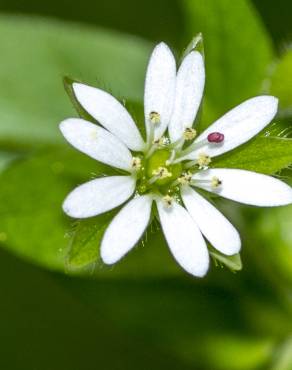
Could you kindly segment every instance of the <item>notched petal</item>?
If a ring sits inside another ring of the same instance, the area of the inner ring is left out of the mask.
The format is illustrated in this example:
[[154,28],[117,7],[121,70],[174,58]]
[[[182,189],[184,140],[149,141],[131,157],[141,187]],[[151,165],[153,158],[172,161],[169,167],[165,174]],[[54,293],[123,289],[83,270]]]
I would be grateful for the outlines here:
[[104,263],[109,264],[114,264],[133,248],[142,236],[149,222],[151,212],[152,198],[150,195],[146,195],[135,198],[125,205],[119,213],[114,218],[108,227],[104,235],[101,245],[101,257]]
[[199,229],[185,208],[174,202],[170,207],[166,207],[162,200],[157,200],[157,204],[161,226],[171,252],[173,256],[183,269],[194,276],[203,277],[207,272],[209,265],[209,256],[207,247]]
[[[284,182],[273,177],[249,171],[236,169],[210,169],[210,170],[198,172],[193,177],[196,186],[215,193],[221,196],[241,203],[264,207],[287,205],[292,203],[292,188]],[[212,189],[206,181],[211,179],[216,178],[220,180],[220,186]]]
[[144,99],[145,120],[148,136],[152,126],[151,116],[154,113],[159,115],[159,122],[156,123],[154,127],[154,139],[157,140],[163,135],[169,123],[173,107],[176,78],[176,64],[175,59],[171,51],[167,45],[163,43],[159,43],[154,49],[148,65],[146,75]]
[[95,179],[83,184],[76,188],[68,195],[63,204],[63,209],[66,214],[74,218],[86,218],[96,216],[115,208],[126,201],[134,193],[136,180],[130,176],[111,176],[109,177]]
[[[227,113],[211,125],[195,140],[194,149],[191,153],[185,156],[184,159],[196,159],[198,153],[203,152],[212,157],[218,156],[235,148],[248,141],[266,127],[272,120],[277,113],[278,103],[278,99],[272,96],[259,96],[250,99],[242,103]],[[214,132],[218,132],[224,135],[224,140],[221,144],[205,142],[207,143],[196,150],[195,144],[200,143],[207,140],[208,135]]]
[[205,81],[205,73],[203,57],[198,51],[193,51],[186,56],[179,69],[176,80],[176,90],[175,95],[174,108],[169,126],[169,133],[171,141],[174,142],[178,140],[183,134],[186,128],[192,127],[201,103]]
[[72,146],[91,157],[101,162],[114,167],[128,171],[131,171],[132,167],[132,157],[131,153],[125,145],[115,136],[108,131],[102,128],[97,125],[82,119],[72,118],[63,121],[60,125],[60,129],[65,138]]
[[93,117],[105,128],[120,139],[130,149],[136,151],[143,151],[145,144],[137,127],[131,116],[122,104],[110,94],[102,90],[86,85],[78,83],[73,83],[73,89],[77,99],[84,109]]

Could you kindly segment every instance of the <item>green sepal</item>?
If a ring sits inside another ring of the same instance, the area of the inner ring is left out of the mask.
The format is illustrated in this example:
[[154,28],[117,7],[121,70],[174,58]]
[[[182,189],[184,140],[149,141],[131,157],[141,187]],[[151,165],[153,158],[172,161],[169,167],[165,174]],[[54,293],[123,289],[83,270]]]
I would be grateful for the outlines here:
[[234,273],[241,270],[242,268],[242,263],[240,253],[230,256],[225,255],[216,250],[212,247],[210,247],[209,252],[214,261],[216,267],[223,267],[223,266],[227,267],[230,271],[234,272]]
[[78,101],[75,95],[73,88],[73,83],[81,83],[83,82],[79,81],[67,76],[66,76],[64,77],[63,78],[63,82],[65,90],[67,93],[73,105],[80,117],[88,121],[96,123],[96,121],[81,105]]
[[194,51],[197,51],[201,53],[203,56],[204,58],[204,42],[202,33],[199,33],[195,36],[194,36],[184,51],[182,57],[182,61],[190,52]]
[[113,211],[88,219],[78,220],[74,226],[70,236],[69,249],[66,261],[66,266],[69,271],[80,269],[91,265],[93,268],[99,259],[99,250],[103,235],[107,227],[111,221],[115,213]]
[[[201,53],[204,59],[205,55],[204,54],[204,42],[202,33],[199,33],[195,36],[194,36],[184,51],[181,58],[181,62],[187,55],[193,51],[197,51]],[[197,127],[201,127],[201,123],[203,114],[203,102],[204,98],[202,98],[202,101],[199,108],[194,121],[193,126]]]

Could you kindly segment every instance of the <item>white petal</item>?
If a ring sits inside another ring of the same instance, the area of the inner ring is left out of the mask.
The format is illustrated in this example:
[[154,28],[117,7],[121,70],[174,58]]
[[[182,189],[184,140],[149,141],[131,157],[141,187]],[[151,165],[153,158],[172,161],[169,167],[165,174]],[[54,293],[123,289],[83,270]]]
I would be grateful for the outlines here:
[[223,142],[218,144],[214,143],[208,143],[188,155],[184,158],[192,159],[196,159],[199,153],[205,153],[212,157],[214,157],[231,150],[236,147],[246,142],[261,131],[267,125],[271,122],[277,111],[278,99],[272,96],[259,96],[250,99],[237,106],[219,119],[204,131],[194,142],[199,142],[206,139],[209,134],[213,132],[219,132],[224,134],[225,138]]
[[193,179],[199,179],[204,180],[216,177],[223,182],[217,189],[213,189],[204,183],[197,183],[194,185],[215,193],[221,196],[235,201],[247,204],[259,206],[275,206],[286,205],[292,203],[292,188],[283,182],[270,176],[244,170],[232,169],[212,169],[199,172],[193,176]]
[[65,213],[74,218],[86,218],[98,215],[114,208],[125,202],[133,193],[135,189],[135,178],[128,176],[112,176],[110,177],[99,178],[81,185],[73,190],[67,197],[63,204],[63,209]]
[[149,129],[152,124],[149,119],[150,112],[156,112],[160,114],[161,122],[155,125],[155,140],[161,137],[165,131],[170,120],[173,107],[175,90],[176,76],[176,65],[174,57],[171,51],[166,44],[160,43],[155,48],[151,56],[148,66],[146,75],[144,101],[145,119],[147,132],[149,135]]
[[63,121],[60,125],[60,130],[68,142],[73,146],[82,152],[99,161],[114,167],[129,171],[131,170],[132,156],[127,147],[115,136],[106,130],[94,124],[82,119],[72,118]]
[[170,208],[166,208],[161,200],[157,200],[157,204],[161,225],[166,239],[173,256],[182,267],[184,269],[191,274],[200,277],[204,276],[208,270],[209,262],[209,256],[207,247],[199,229],[185,208],[176,203],[173,204]]
[[75,95],[78,101],[86,111],[104,127],[116,136],[133,151],[142,151],[145,145],[135,123],[130,115],[121,103],[110,94],[102,90],[93,87],[78,83],[73,83],[73,87]]
[[215,248],[224,254],[229,255],[233,255],[239,252],[241,245],[240,237],[237,231],[231,223],[210,203],[200,195],[188,186],[183,186],[181,192],[183,201],[188,211],[200,229],[203,234]]
[[101,246],[101,257],[105,264],[114,264],[119,260],[131,249],[132,249],[141,237],[145,230],[149,222],[150,218],[152,201],[152,196],[146,195],[135,198],[125,205],[119,213],[114,218],[108,227],[104,235]]
[[205,80],[205,74],[203,57],[199,52],[193,51],[185,57],[178,71],[176,82],[176,90],[174,104],[174,111],[173,111],[169,127],[169,133],[171,141],[174,142],[180,138],[187,127],[192,127],[200,105],[203,93]]

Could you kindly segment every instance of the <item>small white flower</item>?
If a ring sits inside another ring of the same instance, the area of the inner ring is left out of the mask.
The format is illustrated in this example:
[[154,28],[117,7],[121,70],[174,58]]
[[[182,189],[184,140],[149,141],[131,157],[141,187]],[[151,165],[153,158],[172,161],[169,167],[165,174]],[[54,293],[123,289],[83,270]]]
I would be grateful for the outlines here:
[[241,245],[239,234],[229,221],[211,204],[194,189],[200,188],[238,202],[260,206],[277,206],[292,203],[292,190],[288,185],[272,177],[248,171],[235,169],[209,169],[212,158],[228,151],[246,142],[263,129],[275,116],[277,109],[277,99],[271,96],[261,96],[250,99],[228,112],[196,138],[196,132],[192,127],[202,99],[205,79],[204,63],[201,54],[196,51],[190,52],[184,59],[177,72],[174,56],[166,44],[162,43],[154,48],[147,70],[145,88],[145,121],[147,136],[145,143],[131,116],[115,98],[102,90],[74,82],[73,87],[76,98],[83,107],[101,126],[79,119],[74,118],[63,121],[60,126],[63,135],[74,147],[101,162],[119,169],[126,171],[129,175],[99,178],[79,186],[69,194],[64,203],[63,208],[68,215],[75,218],[86,218],[106,212],[128,201],[114,218],[106,230],[101,245],[101,258],[107,264],[114,264],[124,256],[140,239],[149,223],[153,201],[156,203],[160,221],[166,240],[175,259],[189,273],[196,276],[205,276],[209,265],[209,255],[206,243],[202,235],[218,250],[228,256],[239,252]]

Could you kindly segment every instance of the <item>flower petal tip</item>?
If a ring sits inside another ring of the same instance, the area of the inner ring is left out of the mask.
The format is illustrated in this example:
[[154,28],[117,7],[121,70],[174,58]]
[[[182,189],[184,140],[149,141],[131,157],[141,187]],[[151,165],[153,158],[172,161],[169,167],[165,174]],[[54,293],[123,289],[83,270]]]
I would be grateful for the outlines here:
[[158,50],[159,49],[163,50],[163,49],[172,54],[171,50],[168,45],[164,42],[162,42],[158,43],[155,47],[154,50]]
[[74,94],[78,101],[80,100],[78,99],[82,99],[82,94],[86,93],[87,89],[91,87],[81,83],[77,82],[73,82],[72,87]]
[[210,264],[210,260],[208,255],[208,259],[207,264],[205,260],[199,267],[198,264],[195,268],[191,269],[183,269],[186,271],[191,275],[197,278],[202,278],[206,276],[209,270]]
[[275,116],[278,110],[279,99],[278,98],[274,96],[268,95],[269,96],[265,96],[268,100],[269,98],[269,103],[271,108],[271,112],[275,112],[274,113]]
[[104,251],[102,247],[101,249],[100,256],[103,263],[107,265],[112,265],[114,264],[119,261],[109,253],[111,251]]
[[65,132],[70,125],[71,123],[71,118],[67,118],[69,119],[66,119],[60,122],[59,127],[59,128],[63,135],[64,135]]
[[204,63],[203,56],[200,52],[196,50],[192,50],[189,54],[187,54],[186,58],[190,56],[191,56],[191,58],[201,59],[202,63],[203,61]]
[[[241,244],[242,246],[240,235],[235,228],[234,231],[232,239],[230,239],[230,243],[225,244],[225,248],[222,248],[221,253],[225,254],[227,256],[233,256],[237,254],[241,251]],[[220,251],[219,248],[218,250]]]
[[222,253],[225,254],[227,256],[233,256],[237,254],[241,251],[241,243],[238,245],[234,245],[229,249],[231,250],[224,252],[226,253]]
[[292,189],[288,184],[287,186],[287,190],[281,194],[279,194],[279,206],[291,205],[292,203]]
[[209,264],[208,267],[198,271],[196,271],[192,273],[191,274],[196,277],[199,278],[201,278],[205,277],[209,269]]
[[72,85],[72,87],[74,91],[74,93],[76,89],[81,88],[85,86],[87,86],[83,84],[78,82],[73,82]]
[[63,212],[68,216],[72,218],[80,218],[79,215],[78,215],[73,211],[75,210],[72,210],[67,201],[67,198],[66,198],[62,205]]

